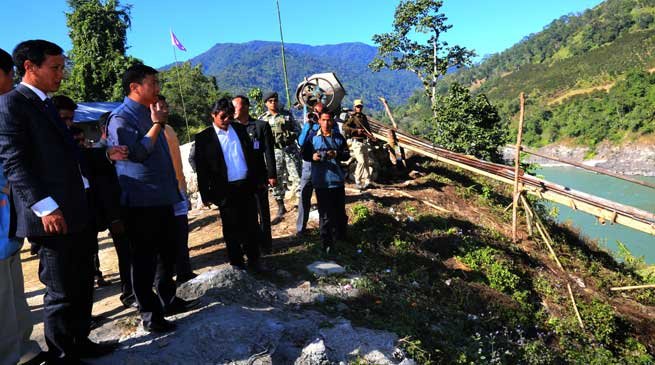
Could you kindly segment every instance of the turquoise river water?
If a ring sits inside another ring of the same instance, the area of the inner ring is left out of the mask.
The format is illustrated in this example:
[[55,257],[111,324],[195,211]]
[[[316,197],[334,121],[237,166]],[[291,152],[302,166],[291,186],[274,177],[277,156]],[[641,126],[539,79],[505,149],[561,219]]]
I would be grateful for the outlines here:
[[[605,198],[651,212],[655,212],[655,189],[650,188],[576,168],[568,167],[542,167],[536,173],[547,180],[577,190]],[[558,222],[568,222],[580,229],[581,234],[589,238],[596,239],[600,246],[615,252],[618,246],[616,240],[622,241],[635,256],[643,256],[648,264],[655,264],[655,237],[620,225],[600,224],[594,216],[573,210],[568,207],[553,203],[559,210]],[[636,177],[641,179],[655,183],[655,177]]]

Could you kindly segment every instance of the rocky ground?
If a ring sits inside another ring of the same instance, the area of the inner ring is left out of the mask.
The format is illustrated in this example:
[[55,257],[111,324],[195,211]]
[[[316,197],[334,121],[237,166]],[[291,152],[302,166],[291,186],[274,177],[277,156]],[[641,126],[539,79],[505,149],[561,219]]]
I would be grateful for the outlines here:
[[[111,286],[96,289],[93,314],[104,318],[102,325],[91,333],[91,338],[96,341],[119,341],[120,349],[111,355],[95,360],[92,364],[298,364],[337,364],[359,359],[376,364],[412,364],[398,347],[398,336],[393,333],[353,326],[350,321],[338,316],[328,316],[304,307],[322,303],[327,295],[349,297],[358,294],[357,290],[341,290],[331,285],[321,285],[314,279],[334,272],[343,275],[343,268],[335,264],[328,264],[326,269],[314,268],[322,262],[307,262],[309,280],[294,277],[281,267],[265,277],[255,277],[250,273],[233,269],[226,262],[225,246],[220,231],[218,211],[213,209],[191,211],[190,228],[190,249],[194,271],[202,275],[178,287],[178,295],[186,299],[201,299],[201,308],[170,318],[179,326],[175,332],[162,335],[149,334],[143,330],[135,310],[123,308],[119,300],[117,260],[111,240],[106,233],[101,233],[100,246],[101,269],[107,279],[113,282]],[[26,290],[29,303],[34,315],[35,329],[32,337],[44,347],[42,320],[42,300],[44,289],[37,276],[38,261],[25,246],[22,253]],[[274,227],[275,252],[283,252],[288,247],[299,243],[294,236],[295,208],[288,207],[291,211],[282,223]],[[317,225],[315,212],[310,219],[310,228]],[[313,269],[317,274],[309,274]]]
[[[653,141],[641,141],[628,143],[618,146],[605,142],[601,143],[593,149],[588,147],[574,146],[563,144],[558,144],[546,146],[538,149],[538,151],[544,154],[606,169],[611,171],[628,175],[655,176],[655,144],[651,143]],[[540,157],[528,155],[527,162],[535,163],[545,166],[557,166],[563,164]],[[505,159],[513,159],[514,154],[514,150],[510,148],[505,148],[504,153]]]

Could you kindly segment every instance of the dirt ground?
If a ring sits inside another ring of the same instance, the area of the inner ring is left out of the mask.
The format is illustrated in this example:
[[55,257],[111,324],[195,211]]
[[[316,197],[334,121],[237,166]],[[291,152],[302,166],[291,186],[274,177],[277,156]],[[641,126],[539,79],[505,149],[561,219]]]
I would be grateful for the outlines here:
[[[410,203],[434,214],[455,217],[492,229],[506,236],[511,236],[511,224],[488,207],[478,204],[475,198],[464,199],[454,186],[436,183],[416,185],[414,181],[409,180],[392,185],[379,185],[362,193],[349,186],[346,189],[348,207],[359,203],[371,204],[382,201],[390,201],[399,207]],[[227,257],[221,232],[218,209],[191,211],[189,217],[190,224],[189,245],[193,270],[200,274],[226,264]],[[111,238],[104,232],[99,235],[101,269],[106,279],[112,282],[111,286],[96,289],[93,314],[103,316],[112,322],[125,318],[135,317],[135,309],[124,309],[119,300],[120,287],[119,283],[117,259]],[[25,282],[25,292],[34,317],[35,328],[32,337],[44,347],[42,317],[42,301],[44,288],[38,279],[38,258],[29,254],[29,247],[25,246],[21,253]],[[652,307],[644,307],[632,301],[615,298],[612,303],[615,308],[626,315],[632,323],[647,333],[645,337],[655,341],[655,312]],[[273,255],[292,245],[302,244],[295,238],[295,224],[297,213],[294,201],[287,201],[286,206],[289,211],[281,223],[273,227]],[[546,265],[553,274],[557,271],[554,263],[540,243],[528,239],[524,225],[520,232],[521,237],[520,248]],[[275,204],[271,198],[271,215],[275,217],[276,211]],[[308,228],[316,228],[319,222],[310,220]],[[457,262],[446,262],[445,265],[461,265]],[[407,215],[404,209],[402,214]]]
[[[213,270],[227,263],[227,256],[220,226],[220,218],[218,209],[212,209],[194,210],[189,213],[189,245],[192,267],[197,274]],[[95,289],[95,298],[92,315],[105,317],[109,322],[136,315],[136,309],[125,309],[119,300],[120,290],[120,283],[117,258],[113,243],[107,231],[99,233],[99,257],[104,278],[112,283],[112,285]],[[26,243],[21,251],[21,256],[23,271],[26,297],[33,315],[34,325],[32,339],[40,343],[41,347],[45,348],[42,317],[44,286],[38,279],[39,256],[31,255],[29,244]],[[289,211],[280,224],[273,226],[274,249],[279,250],[295,242],[295,222],[297,215],[295,206],[296,200],[287,200],[286,207]],[[276,213],[275,202],[271,198],[271,213],[273,217]],[[317,222],[309,220],[308,228],[317,228]]]

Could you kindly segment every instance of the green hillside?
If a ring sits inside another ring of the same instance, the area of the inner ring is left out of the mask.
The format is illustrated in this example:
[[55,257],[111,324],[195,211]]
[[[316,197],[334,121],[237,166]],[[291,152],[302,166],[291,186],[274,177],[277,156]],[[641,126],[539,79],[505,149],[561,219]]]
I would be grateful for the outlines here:
[[[394,105],[405,103],[415,90],[421,86],[417,77],[409,71],[393,71],[373,72],[367,67],[377,52],[377,48],[363,43],[347,43],[317,46],[290,43],[285,45],[285,51],[291,97],[294,98],[296,86],[307,77],[316,73],[335,72],[346,89],[347,94],[344,100],[344,106],[351,105],[354,99],[364,99],[369,109],[382,109],[381,104],[376,100],[380,96],[384,96]],[[193,65],[201,65],[203,73],[216,78],[219,88],[233,94],[244,93],[256,86],[265,91],[274,90],[279,92],[281,100],[286,103],[279,42],[252,41],[243,44],[225,43],[217,44],[205,52],[188,60]]]
[[[655,131],[652,115],[655,83],[649,73],[655,66],[655,0],[608,0],[580,14],[566,15],[552,22],[540,32],[528,36],[507,50],[487,58],[477,66],[448,75],[440,82],[439,89],[444,94],[451,82],[458,82],[469,87],[477,93],[484,93],[499,109],[503,118],[516,121],[518,110],[518,96],[522,91],[527,94],[526,141],[533,145],[541,145],[569,138],[578,143],[592,146],[606,138],[616,143]],[[430,112],[423,98],[416,96],[409,99],[409,105],[398,109],[399,118],[406,121],[406,127],[415,121],[427,118]]]

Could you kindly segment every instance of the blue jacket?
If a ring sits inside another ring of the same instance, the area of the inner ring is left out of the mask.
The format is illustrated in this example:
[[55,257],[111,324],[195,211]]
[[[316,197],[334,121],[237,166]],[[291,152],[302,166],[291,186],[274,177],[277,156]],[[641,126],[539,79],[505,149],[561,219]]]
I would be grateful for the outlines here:
[[122,190],[121,197],[121,205],[132,207],[144,207],[172,205],[182,200],[178,188],[178,184],[166,140],[163,131],[159,135],[155,144],[151,146],[151,139],[146,135],[152,126],[149,109],[142,105],[126,97],[121,105],[111,113],[108,124],[108,142],[109,146],[126,145],[129,149],[129,159],[125,161],[116,161],[115,165],[118,178]]
[[[9,238],[10,225],[10,208],[11,210],[10,201],[8,195],[3,192],[0,192],[0,260],[8,258],[16,253],[22,245],[22,240],[16,239],[15,237]],[[0,173],[0,187],[4,187],[8,184],[4,174]],[[2,166],[0,163],[0,171],[2,171]]]
[[[330,136],[324,136],[320,130],[311,139],[307,138],[302,148],[303,160],[312,162],[312,170],[311,177],[314,188],[335,188],[344,186],[344,173],[339,163],[346,160],[350,157],[348,147],[345,139],[341,134],[333,132]],[[330,150],[336,150],[337,154],[336,158],[319,161],[313,161],[313,156],[315,152],[327,151]]]

